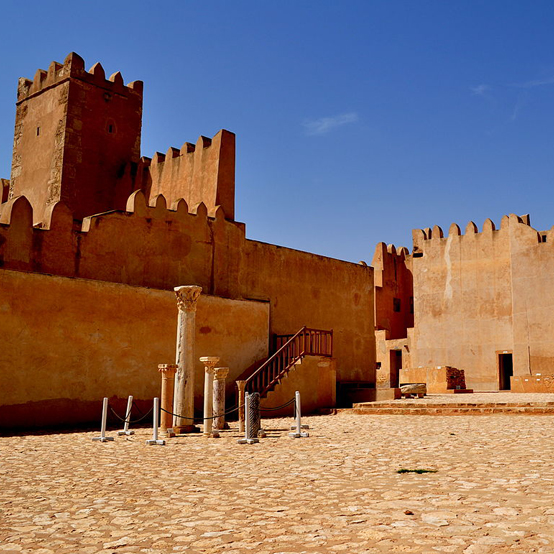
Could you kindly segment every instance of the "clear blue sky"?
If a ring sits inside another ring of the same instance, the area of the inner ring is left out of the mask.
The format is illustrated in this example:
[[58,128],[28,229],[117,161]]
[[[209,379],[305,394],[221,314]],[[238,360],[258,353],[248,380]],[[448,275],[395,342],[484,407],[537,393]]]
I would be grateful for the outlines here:
[[145,82],[142,154],[148,156],[225,128],[237,133],[237,219],[247,223],[247,237],[352,261],[371,260],[377,241],[411,246],[411,229],[457,222],[463,228],[470,219],[481,225],[488,216],[498,225],[504,213],[530,213],[533,226],[541,230],[554,226],[554,2],[474,1],[314,0],[175,2],[59,2],[3,0],[2,5],[2,65],[0,93],[0,176],[9,178],[17,80],[21,76],[32,78],[38,67],[46,69],[52,60],[62,61],[71,50],[81,54],[88,68],[100,60],[108,75],[120,69],[126,82],[139,79]]

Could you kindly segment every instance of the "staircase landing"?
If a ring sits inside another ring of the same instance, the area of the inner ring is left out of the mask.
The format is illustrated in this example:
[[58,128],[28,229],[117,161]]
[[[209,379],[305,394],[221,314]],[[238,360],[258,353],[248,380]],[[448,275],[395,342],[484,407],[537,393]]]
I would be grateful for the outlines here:
[[500,414],[529,414],[540,415],[545,414],[554,415],[554,394],[530,394],[503,392],[482,392],[466,394],[461,397],[454,395],[428,395],[422,399],[405,399],[390,401],[368,402],[357,403],[353,405],[353,412],[362,415],[473,415]]

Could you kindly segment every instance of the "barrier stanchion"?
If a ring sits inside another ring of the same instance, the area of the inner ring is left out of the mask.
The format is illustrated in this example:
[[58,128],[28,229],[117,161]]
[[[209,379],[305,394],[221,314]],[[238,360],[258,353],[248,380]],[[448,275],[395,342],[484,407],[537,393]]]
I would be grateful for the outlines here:
[[147,440],[146,443],[148,445],[165,445],[165,440],[158,439],[159,414],[159,398],[155,397],[153,401],[153,437],[151,440]]
[[125,435],[133,435],[135,431],[129,430],[130,419],[133,401],[133,396],[129,396],[128,399],[127,407],[123,430],[120,430],[117,432],[118,436]]
[[292,438],[300,438],[309,437],[309,434],[305,432],[302,432],[302,429],[307,429],[310,427],[307,425],[301,425],[301,411],[300,392],[296,390],[295,397],[295,407],[296,421],[296,425],[291,427],[291,431],[292,430],[296,431],[288,434]]
[[101,433],[100,437],[95,437],[91,439],[94,441],[105,442],[109,441],[113,441],[115,439],[112,437],[106,437],[107,412],[108,410],[108,398],[104,396],[103,401],[102,413],[101,428]]
[[254,444],[259,442],[258,438],[252,437],[252,423],[251,419],[250,394],[246,393],[245,396],[245,438],[237,441],[240,444]]

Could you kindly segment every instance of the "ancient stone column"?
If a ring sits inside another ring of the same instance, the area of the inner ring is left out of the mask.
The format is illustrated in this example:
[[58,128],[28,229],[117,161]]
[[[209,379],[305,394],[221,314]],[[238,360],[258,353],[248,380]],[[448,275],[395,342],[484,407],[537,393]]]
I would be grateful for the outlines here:
[[183,417],[174,416],[173,427],[176,433],[193,432],[199,430],[193,425],[194,409],[194,385],[195,349],[195,317],[197,302],[202,290],[200,286],[191,285],[173,288],[177,297],[178,313],[177,343],[176,360],[178,367],[175,382],[175,391],[173,412]]
[[213,429],[222,430],[225,428],[225,379],[227,378],[229,371],[229,367],[220,367],[215,368],[213,386],[213,409],[214,415],[220,416],[214,419]]
[[172,427],[173,417],[169,412],[173,411],[174,388],[175,382],[175,374],[178,368],[178,364],[158,364],[158,370],[161,374],[162,379],[161,388],[161,431],[165,432]]
[[205,366],[204,402],[204,428],[203,430],[204,436],[212,436],[212,432],[213,422],[212,418],[213,414],[213,379],[215,371],[215,367],[221,358],[218,357],[201,357],[200,360]]
[[244,408],[245,400],[245,394],[246,380],[237,380],[236,385],[238,389],[238,404],[239,408],[238,412],[239,422],[239,432],[245,432],[245,406]]

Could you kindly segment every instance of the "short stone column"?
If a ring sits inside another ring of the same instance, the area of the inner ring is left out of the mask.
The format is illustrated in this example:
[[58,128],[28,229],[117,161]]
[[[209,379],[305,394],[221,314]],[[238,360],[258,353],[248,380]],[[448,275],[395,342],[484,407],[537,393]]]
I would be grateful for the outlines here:
[[201,357],[200,360],[205,366],[204,400],[204,427],[203,432],[206,437],[212,436],[213,419],[212,421],[213,411],[213,379],[215,371],[215,367],[221,358],[218,357]]
[[212,421],[214,422],[213,427],[216,430],[223,430],[225,427],[225,382],[229,372],[229,367],[219,367],[215,368],[213,386],[213,412],[217,417]]
[[174,289],[177,298],[178,312],[176,363],[178,367],[175,382],[175,390],[173,412],[178,415],[173,418],[173,427],[176,433],[194,432],[199,430],[193,425],[194,411],[195,326],[195,317],[197,302],[202,290],[200,286],[191,285],[176,287]]
[[178,368],[178,364],[158,364],[158,370],[161,374],[162,379],[161,386],[161,416],[160,427],[162,432],[167,432],[167,430],[172,428],[173,417],[171,413],[173,410],[174,388],[175,382],[175,375]]
[[245,394],[246,380],[237,380],[236,384],[238,391],[238,404],[239,432],[243,433],[245,430]]

